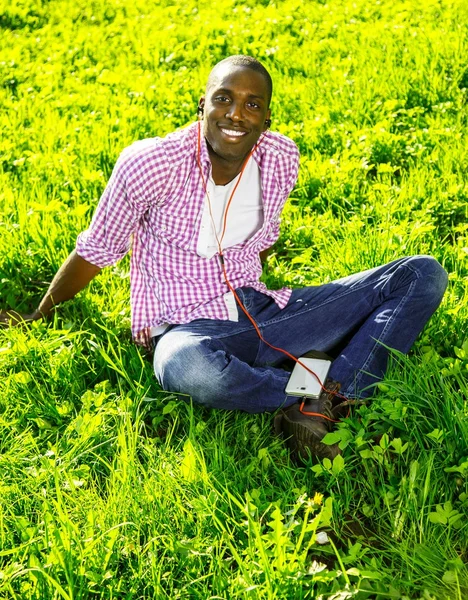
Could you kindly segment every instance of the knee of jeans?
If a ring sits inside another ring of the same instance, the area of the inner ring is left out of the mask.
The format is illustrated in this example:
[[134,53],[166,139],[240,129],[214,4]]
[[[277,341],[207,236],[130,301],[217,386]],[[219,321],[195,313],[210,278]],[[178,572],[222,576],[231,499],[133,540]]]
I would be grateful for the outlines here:
[[159,340],[154,352],[154,371],[160,385],[166,390],[191,396],[195,402],[208,406],[215,406],[219,400],[224,396],[226,384],[222,375],[225,364],[225,355],[223,351],[209,349],[209,338],[199,337],[187,332],[170,332]]
[[413,266],[419,271],[422,290],[428,302],[438,305],[441,301],[447,287],[448,281],[448,273],[434,257],[425,255],[412,256]]

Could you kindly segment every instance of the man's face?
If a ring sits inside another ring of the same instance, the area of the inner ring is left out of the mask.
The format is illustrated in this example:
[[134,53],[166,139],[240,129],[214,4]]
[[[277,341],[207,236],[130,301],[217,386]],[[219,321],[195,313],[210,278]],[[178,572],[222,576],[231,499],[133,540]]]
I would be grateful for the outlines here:
[[213,79],[206,92],[206,96],[200,99],[200,104],[204,109],[204,134],[212,153],[225,160],[234,162],[243,160],[258,140],[262,132],[266,130],[265,120],[270,118],[268,91],[265,79],[261,74],[253,70],[242,66],[224,65],[217,70]]

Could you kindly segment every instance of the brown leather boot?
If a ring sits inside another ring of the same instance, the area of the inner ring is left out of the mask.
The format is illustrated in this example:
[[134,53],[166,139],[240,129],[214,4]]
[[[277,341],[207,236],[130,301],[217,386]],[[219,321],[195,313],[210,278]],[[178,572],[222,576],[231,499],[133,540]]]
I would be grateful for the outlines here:
[[320,441],[333,428],[333,420],[337,420],[333,410],[335,396],[332,392],[339,392],[340,384],[328,378],[324,386],[328,392],[322,391],[318,399],[307,399],[303,410],[307,412],[314,412],[324,416],[307,416],[300,411],[302,400],[280,412],[275,419],[275,429],[281,431],[294,459],[301,461],[307,460],[311,455],[321,458],[327,457],[331,460],[341,452],[337,444],[329,445],[324,444]]

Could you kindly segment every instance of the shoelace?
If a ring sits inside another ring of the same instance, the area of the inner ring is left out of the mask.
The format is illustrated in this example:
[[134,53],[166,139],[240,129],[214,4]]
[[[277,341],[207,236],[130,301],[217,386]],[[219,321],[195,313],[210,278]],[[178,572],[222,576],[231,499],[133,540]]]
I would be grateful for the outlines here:
[[325,386],[318,400],[319,404],[317,411],[309,411],[305,408],[307,399],[303,398],[299,409],[302,414],[313,417],[320,417],[331,423],[335,423],[339,422],[334,413],[335,407],[333,407],[332,401],[336,396],[341,397],[338,393],[340,388],[339,383],[327,381],[329,382],[325,382]]

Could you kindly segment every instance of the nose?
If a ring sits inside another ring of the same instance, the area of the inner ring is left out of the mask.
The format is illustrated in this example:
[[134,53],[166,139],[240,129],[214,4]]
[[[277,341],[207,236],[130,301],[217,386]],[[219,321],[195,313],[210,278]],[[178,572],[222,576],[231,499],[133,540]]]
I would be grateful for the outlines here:
[[225,116],[230,119],[234,122],[242,121],[243,117],[243,112],[241,103],[232,102],[229,107],[227,111]]

